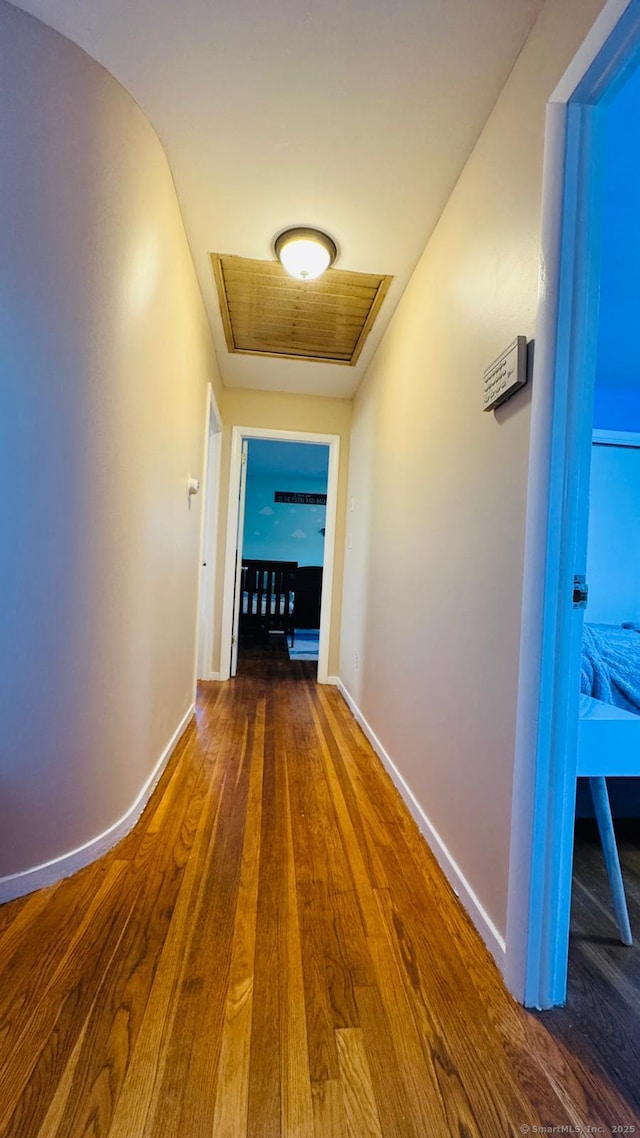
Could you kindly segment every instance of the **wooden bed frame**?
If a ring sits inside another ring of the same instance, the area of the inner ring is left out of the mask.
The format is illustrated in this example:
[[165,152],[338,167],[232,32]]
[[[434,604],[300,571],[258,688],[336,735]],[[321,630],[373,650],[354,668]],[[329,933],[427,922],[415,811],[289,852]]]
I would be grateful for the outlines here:
[[294,643],[294,617],[297,562],[249,559],[243,559],[242,566],[239,629],[241,634],[280,632],[291,637],[291,647]]

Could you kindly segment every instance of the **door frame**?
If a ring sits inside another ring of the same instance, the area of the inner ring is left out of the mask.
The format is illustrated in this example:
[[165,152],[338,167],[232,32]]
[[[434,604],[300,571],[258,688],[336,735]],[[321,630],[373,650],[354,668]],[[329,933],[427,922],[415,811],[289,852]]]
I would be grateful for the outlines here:
[[234,678],[237,673],[237,667],[239,646],[238,639],[239,619],[241,599],[242,573],[242,560],[244,541],[244,536],[246,505],[246,488],[248,469],[248,439],[244,438],[241,443],[241,455],[240,482],[238,498],[238,523],[236,531],[236,544],[233,613],[231,651],[230,678]]
[[239,524],[239,499],[242,445],[244,439],[265,439],[322,445],[329,447],[326,511],[317,682],[322,684],[335,683],[337,679],[328,673],[336,534],[340,440],[340,435],[265,428],[234,426],[232,430],[223,601],[221,629],[220,680],[230,679],[233,626],[235,569]]
[[597,179],[601,112],[627,75],[640,45],[640,0],[609,0],[550,100],[547,108],[543,181],[541,264],[533,387],[522,616],[506,945],[505,979],[513,994],[528,1006],[547,1008],[564,1002],[566,995],[573,839],[580,661],[576,649],[578,626],[572,603],[573,574],[585,570],[588,484],[593,412],[593,376],[588,376],[599,257],[593,243],[600,201]]
[[196,649],[196,680],[210,680],[215,678],[212,668],[214,637],[216,574],[216,562],[218,538],[222,443],[222,420],[212,385],[207,386],[203,459],[202,491],[203,495],[201,512],[198,602],[198,629]]

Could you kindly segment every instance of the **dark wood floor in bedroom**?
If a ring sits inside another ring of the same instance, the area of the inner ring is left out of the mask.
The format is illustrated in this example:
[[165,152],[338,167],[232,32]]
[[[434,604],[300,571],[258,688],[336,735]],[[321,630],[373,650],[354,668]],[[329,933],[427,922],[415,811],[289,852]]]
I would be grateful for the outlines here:
[[584,819],[577,823],[575,852],[570,945],[568,998],[566,1007],[542,1014],[539,1018],[556,1038],[574,1050],[589,1067],[605,1072],[612,1085],[618,1087],[635,1111],[640,1115],[640,819],[616,822],[617,839],[634,941],[631,947],[624,946],[619,939],[595,821]]
[[290,660],[287,636],[278,633],[240,635],[238,658],[238,677],[274,680],[294,678],[314,682],[317,676],[317,661],[301,660]]
[[522,1127],[640,1126],[629,1087],[615,1092],[607,1076],[575,1044],[515,1004],[337,690],[314,684],[315,664],[288,662],[280,649],[268,663],[245,652],[236,681],[201,686],[197,712],[138,826],[112,853],[66,882],[0,909],[0,1134],[5,1138],[200,1138],[501,1138],[522,1133]]

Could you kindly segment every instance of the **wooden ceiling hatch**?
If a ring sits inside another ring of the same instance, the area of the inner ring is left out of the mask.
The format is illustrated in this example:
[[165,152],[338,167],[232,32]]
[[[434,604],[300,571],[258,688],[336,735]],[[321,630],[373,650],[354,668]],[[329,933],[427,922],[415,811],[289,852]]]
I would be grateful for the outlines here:
[[331,269],[315,280],[300,281],[290,276],[278,262],[257,260],[213,253],[211,258],[227,345],[230,352],[258,356],[266,356],[354,366],[377,317],[393,277]]

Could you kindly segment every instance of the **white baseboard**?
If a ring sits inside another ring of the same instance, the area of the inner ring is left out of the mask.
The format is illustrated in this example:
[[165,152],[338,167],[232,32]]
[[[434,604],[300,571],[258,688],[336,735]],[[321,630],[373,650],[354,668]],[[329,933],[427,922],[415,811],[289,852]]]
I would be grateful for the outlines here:
[[140,817],[177,743],[194,714],[195,708],[193,703],[176,729],[134,802],[121,819],[102,833],[81,846],[48,862],[17,873],[0,878],[0,904],[10,901],[43,887],[51,885],[85,867],[110,850],[128,834]]
[[339,685],[340,682],[338,677],[333,675],[328,675],[324,682],[329,685]]
[[458,898],[467,912],[502,972],[504,972],[506,953],[506,941],[494,924],[444,842],[431,822],[408,784],[394,763],[343,683],[338,676],[337,683],[338,689],[390,776]]

